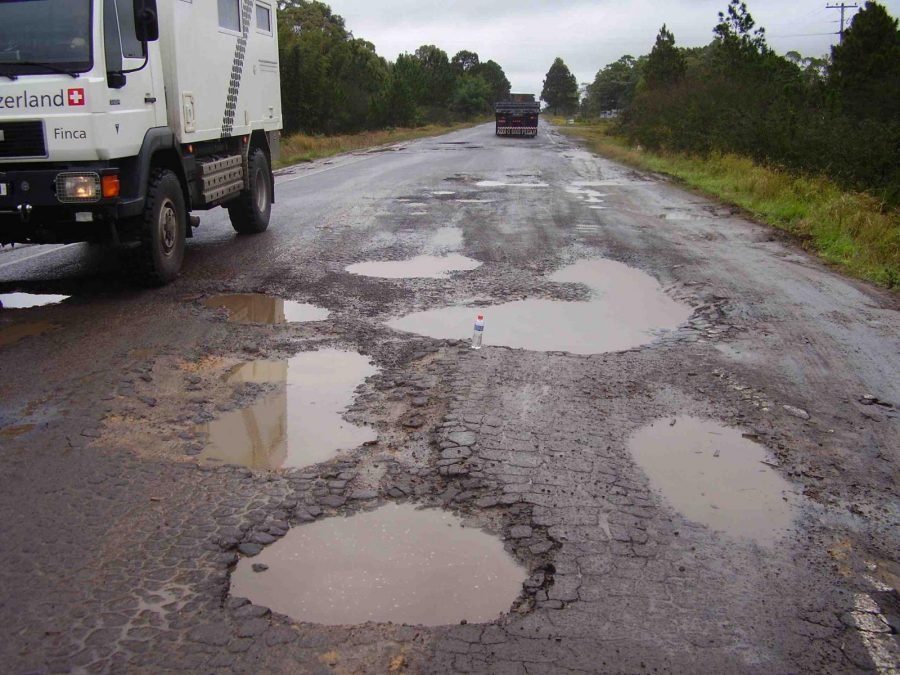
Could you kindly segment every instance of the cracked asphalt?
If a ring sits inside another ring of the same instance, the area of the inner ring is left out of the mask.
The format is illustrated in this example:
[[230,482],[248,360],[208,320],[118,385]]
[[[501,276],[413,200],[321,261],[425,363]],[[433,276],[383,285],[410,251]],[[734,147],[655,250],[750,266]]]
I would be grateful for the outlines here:
[[[897,673],[898,669],[900,510],[900,301],[889,293],[837,274],[767,227],[656,176],[635,172],[592,155],[544,124],[537,139],[497,139],[489,126],[280,171],[271,228],[260,237],[236,238],[222,213],[203,214],[179,280],[164,289],[141,292],[121,282],[109,252],[81,247],[0,252],[0,290],[71,295],[60,305],[0,312],[0,663],[4,672],[549,673],[737,672],[742,673]],[[391,501],[448,509],[500,539],[529,577],[496,622],[432,627],[379,624],[321,627],[229,595],[229,576],[240,556],[253,556],[306,523],[376,508]],[[584,287],[550,282],[552,273],[577,260],[601,257],[624,263],[655,277],[669,296],[692,307],[691,319],[640,348],[588,356],[492,347],[489,317],[484,349],[474,352],[463,339],[433,339],[390,330],[385,323],[410,313],[459,304],[495,304],[524,299],[583,300]],[[344,419],[376,429],[378,440],[310,467],[264,472],[200,461],[205,424],[276,391],[279,385],[228,384],[224,376],[241,363],[334,348],[365,354],[380,371],[360,385]],[[629,454],[628,439],[646,424],[686,414],[738,428],[770,452],[770,466],[800,493],[791,530],[771,546],[688,521],[657,491]],[[262,293],[329,309],[328,321],[270,326],[234,323],[204,301],[221,293]],[[376,279],[348,274],[350,264],[453,252],[481,261],[480,268],[439,279]]]

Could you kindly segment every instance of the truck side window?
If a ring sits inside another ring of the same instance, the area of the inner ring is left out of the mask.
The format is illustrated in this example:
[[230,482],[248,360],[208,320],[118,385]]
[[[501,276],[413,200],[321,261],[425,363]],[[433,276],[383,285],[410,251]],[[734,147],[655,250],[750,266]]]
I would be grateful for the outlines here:
[[240,12],[240,0],[218,0],[218,8],[219,26],[228,30],[239,32],[241,31]]
[[116,0],[119,29],[119,33],[121,37],[123,55],[128,58],[144,58],[143,46],[138,40],[135,31],[134,10],[133,0]]
[[123,70],[122,47],[116,11],[116,4],[115,0],[104,0],[103,11],[103,22],[106,68],[107,72],[117,72]]
[[271,10],[267,5],[261,4],[256,4],[256,15],[257,29],[260,31],[271,34],[272,33]]
[[143,58],[143,46],[137,39],[134,26],[133,0],[104,0],[104,31],[105,53],[108,72],[114,72],[123,70],[123,56],[129,58]]

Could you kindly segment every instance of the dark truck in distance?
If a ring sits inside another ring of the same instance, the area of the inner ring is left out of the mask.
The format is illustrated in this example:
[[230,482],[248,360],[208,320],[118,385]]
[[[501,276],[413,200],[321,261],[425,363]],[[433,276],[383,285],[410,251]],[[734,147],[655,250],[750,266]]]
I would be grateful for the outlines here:
[[533,94],[511,94],[508,101],[499,102],[495,103],[496,123],[496,136],[519,136],[536,137],[538,130],[538,117],[540,113],[540,104],[536,102]]

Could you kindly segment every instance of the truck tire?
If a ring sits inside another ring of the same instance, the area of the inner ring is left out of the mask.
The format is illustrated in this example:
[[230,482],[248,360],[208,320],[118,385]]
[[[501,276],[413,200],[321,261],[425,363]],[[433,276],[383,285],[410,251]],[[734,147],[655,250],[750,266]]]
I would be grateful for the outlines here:
[[244,191],[228,205],[229,216],[233,227],[238,234],[256,234],[264,232],[268,227],[271,211],[273,190],[271,169],[265,152],[259,148],[255,148],[249,158],[249,189]]
[[140,243],[134,248],[125,251],[124,261],[127,266],[126,271],[135,281],[144,286],[162,286],[174,280],[180,271],[184,259],[187,214],[182,186],[177,176],[169,169],[156,169],[151,173],[144,212],[138,224]]

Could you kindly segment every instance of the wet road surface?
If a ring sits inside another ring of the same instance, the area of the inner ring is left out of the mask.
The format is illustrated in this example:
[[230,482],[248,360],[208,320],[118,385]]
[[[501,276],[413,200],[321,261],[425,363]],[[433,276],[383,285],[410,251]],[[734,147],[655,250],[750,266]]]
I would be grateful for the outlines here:
[[[0,660],[6,672],[513,672],[897,672],[900,434],[900,318],[897,297],[835,274],[764,226],[667,182],[594,157],[545,126],[537,139],[500,139],[486,126],[449,135],[281,171],[271,229],[258,237],[237,238],[223,213],[204,214],[177,282],[156,292],[134,289],[119,280],[110,252],[92,247],[30,247],[0,252],[0,293],[71,296],[60,304],[0,309]],[[360,597],[353,584],[383,577],[395,553],[426,588],[373,584],[388,595]],[[466,565],[490,549],[494,567],[481,578],[442,554],[406,559],[445,538]],[[312,442],[329,441],[319,463],[288,462],[289,448]],[[488,607],[467,623],[422,626],[466,617],[453,608],[475,594]],[[316,382],[328,368],[348,375],[338,401]],[[466,341],[477,313],[485,313],[484,349],[470,350]],[[452,313],[450,329],[429,338],[433,312]],[[416,524],[376,523],[399,504]],[[217,444],[241,446],[231,464],[211,459]],[[435,612],[391,613],[399,607],[424,597]],[[293,379],[292,358],[315,364],[316,373]],[[281,583],[287,603],[267,607]],[[429,269],[422,256],[466,256],[437,262]],[[321,584],[336,569],[347,585]],[[493,573],[505,582],[478,595]],[[365,432],[348,446],[340,436],[354,430]],[[456,540],[457,529],[488,539]],[[247,576],[268,591],[244,590]],[[244,295],[234,306],[215,299]]]

